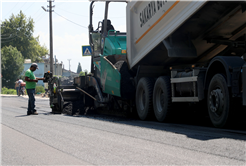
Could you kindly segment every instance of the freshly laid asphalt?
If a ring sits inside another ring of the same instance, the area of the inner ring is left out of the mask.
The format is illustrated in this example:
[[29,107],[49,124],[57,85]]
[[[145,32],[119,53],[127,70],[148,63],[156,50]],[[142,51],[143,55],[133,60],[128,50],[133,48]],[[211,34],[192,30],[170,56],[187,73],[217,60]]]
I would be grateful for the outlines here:
[[246,130],[217,129],[210,126],[201,126],[177,123],[159,123],[155,121],[143,121],[121,117],[93,114],[77,116],[69,116],[62,114],[50,114],[49,102],[48,98],[36,97],[36,105],[39,115],[26,116],[27,102],[28,98],[6,95],[1,95],[1,104],[2,120],[1,124],[2,134],[2,161],[1,165],[246,165]]

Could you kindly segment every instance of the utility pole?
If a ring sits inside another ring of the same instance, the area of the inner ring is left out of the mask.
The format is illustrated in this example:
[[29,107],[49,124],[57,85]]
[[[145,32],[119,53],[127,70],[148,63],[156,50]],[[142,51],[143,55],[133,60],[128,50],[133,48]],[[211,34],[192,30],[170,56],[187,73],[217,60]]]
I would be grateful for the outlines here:
[[71,71],[70,68],[70,63],[71,59],[68,59],[69,63],[69,71]]
[[[50,71],[53,75],[53,36],[52,31],[53,33],[52,28],[52,14],[53,10],[51,9],[55,6],[52,6],[52,2],[55,2],[51,0],[48,0],[49,4],[49,6],[46,6],[50,8],[48,10],[46,9],[42,6],[42,8],[45,10],[43,11],[49,12],[50,29]],[[54,102],[53,104],[54,95],[55,94],[51,93],[50,98],[50,107],[52,108],[52,112],[54,108],[55,110]],[[54,88],[52,83],[51,88],[52,89]]]
[[56,54],[55,57],[55,75],[57,75],[56,72]]
[[49,6],[46,6],[50,8],[48,10],[46,9],[42,6],[42,8],[45,10],[43,11],[49,12],[50,30],[50,72],[54,73],[53,72],[53,38],[52,23],[52,12],[53,12],[52,8],[56,6],[52,6],[52,2],[55,2],[52,0],[48,0],[49,4]]

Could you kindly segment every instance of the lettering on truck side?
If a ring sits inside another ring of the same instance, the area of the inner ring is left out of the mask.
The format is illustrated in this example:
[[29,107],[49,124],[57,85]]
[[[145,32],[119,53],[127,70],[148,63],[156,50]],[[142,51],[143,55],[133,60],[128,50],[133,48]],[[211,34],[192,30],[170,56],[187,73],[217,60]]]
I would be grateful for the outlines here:
[[147,20],[149,20],[155,15],[156,11],[161,9],[165,4],[166,2],[167,4],[167,0],[163,0],[165,1],[151,1],[142,11],[142,13],[141,11],[139,15],[140,23],[140,27],[145,26],[143,25],[149,21]]

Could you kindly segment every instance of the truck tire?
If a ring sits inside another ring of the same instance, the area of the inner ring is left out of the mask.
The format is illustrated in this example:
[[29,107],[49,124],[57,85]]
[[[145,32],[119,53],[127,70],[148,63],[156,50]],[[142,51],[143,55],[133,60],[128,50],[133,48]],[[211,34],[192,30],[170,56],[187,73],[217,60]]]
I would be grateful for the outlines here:
[[152,104],[153,94],[154,80],[150,78],[148,78],[144,77],[146,78],[141,78],[139,82],[138,83],[136,93],[136,106],[138,115],[141,120],[147,120],[153,112],[153,102]]
[[155,83],[153,94],[153,104],[154,112],[155,116],[158,121],[162,122],[167,119],[169,113],[171,108],[171,90],[170,77],[168,76],[161,76],[163,77],[159,77]]
[[226,81],[225,77],[221,74],[216,74],[212,79],[209,86],[207,98],[207,103],[209,116],[212,123],[215,127],[222,128],[225,126],[228,121],[229,116],[230,102],[229,92]]

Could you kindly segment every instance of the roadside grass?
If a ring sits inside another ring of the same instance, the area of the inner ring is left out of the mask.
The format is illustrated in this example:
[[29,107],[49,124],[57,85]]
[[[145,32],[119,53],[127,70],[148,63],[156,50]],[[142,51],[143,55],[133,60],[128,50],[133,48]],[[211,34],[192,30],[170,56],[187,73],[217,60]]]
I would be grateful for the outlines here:
[[45,93],[45,90],[43,86],[39,85],[37,86],[36,87],[35,93],[38,94]]
[[1,94],[8,94],[17,95],[17,93],[15,89],[9,89],[5,87],[3,87],[1,91]]
[[[9,89],[5,87],[4,86],[1,90],[1,94],[4,94],[17,95],[17,93],[15,89]],[[45,93],[45,90],[43,86],[36,86],[36,88],[35,93],[38,94]]]

